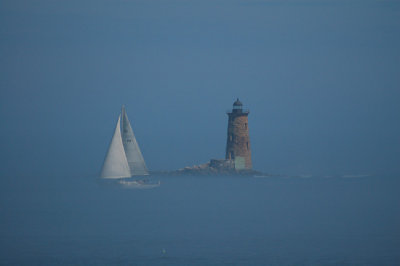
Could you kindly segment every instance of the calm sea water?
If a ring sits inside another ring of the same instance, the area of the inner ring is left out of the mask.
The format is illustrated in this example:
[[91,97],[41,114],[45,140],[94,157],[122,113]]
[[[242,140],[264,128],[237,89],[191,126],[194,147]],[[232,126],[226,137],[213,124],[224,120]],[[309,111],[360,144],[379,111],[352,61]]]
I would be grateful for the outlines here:
[[10,176],[1,179],[0,240],[0,265],[111,265],[121,264],[142,265],[224,265],[400,265],[400,178],[396,176],[382,176],[335,178],[312,177],[308,178],[204,177],[154,177],[162,182],[160,187],[146,190],[128,189],[104,184],[93,177],[25,177],[15,178]]

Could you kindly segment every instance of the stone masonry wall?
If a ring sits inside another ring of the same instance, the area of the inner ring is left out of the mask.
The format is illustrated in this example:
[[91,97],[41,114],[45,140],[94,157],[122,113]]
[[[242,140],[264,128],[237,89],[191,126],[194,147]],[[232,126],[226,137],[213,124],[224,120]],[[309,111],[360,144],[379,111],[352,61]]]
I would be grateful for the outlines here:
[[251,155],[251,151],[249,135],[248,122],[248,118],[247,113],[236,114],[230,113],[229,116],[228,129],[227,142],[226,155],[226,159],[232,159],[232,152],[234,157],[240,156],[245,158],[245,165],[246,169],[252,169]]

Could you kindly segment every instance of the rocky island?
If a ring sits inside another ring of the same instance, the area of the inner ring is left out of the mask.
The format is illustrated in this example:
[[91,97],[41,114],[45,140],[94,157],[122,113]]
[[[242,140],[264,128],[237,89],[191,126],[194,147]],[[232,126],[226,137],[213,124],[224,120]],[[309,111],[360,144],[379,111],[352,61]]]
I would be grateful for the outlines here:
[[182,168],[177,170],[169,171],[162,171],[152,172],[153,174],[166,175],[241,175],[245,176],[254,175],[266,175],[252,169],[251,152],[249,132],[248,121],[249,110],[243,108],[243,104],[237,99],[233,104],[232,110],[227,111],[228,119],[227,141],[226,144],[225,159],[212,159],[207,163]]
[[211,159],[210,162],[198,165],[190,166],[182,168],[177,170],[167,171],[159,171],[151,172],[151,174],[164,175],[169,175],[173,176],[180,175],[203,176],[212,175],[235,175],[246,176],[261,175],[265,175],[264,173],[250,169],[235,169],[233,160]]

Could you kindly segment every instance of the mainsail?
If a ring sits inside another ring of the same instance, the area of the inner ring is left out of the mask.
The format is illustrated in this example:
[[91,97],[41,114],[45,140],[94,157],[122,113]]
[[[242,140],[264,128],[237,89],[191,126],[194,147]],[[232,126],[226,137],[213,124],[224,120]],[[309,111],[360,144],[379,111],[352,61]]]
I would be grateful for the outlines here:
[[122,141],[129,166],[131,175],[148,175],[148,171],[143,157],[135,137],[127,115],[124,106],[122,106]]
[[104,162],[103,167],[101,174],[101,178],[123,178],[131,176],[129,167],[125,152],[122,141],[120,127],[120,117],[119,115],[116,128],[110,145]]
[[[112,140],[104,162],[101,174],[101,178],[124,178],[136,175],[148,175],[148,171],[145,162],[138,145],[129,121],[123,105],[122,109],[122,113],[118,118],[118,120]],[[121,127],[122,129],[122,135],[121,132]]]

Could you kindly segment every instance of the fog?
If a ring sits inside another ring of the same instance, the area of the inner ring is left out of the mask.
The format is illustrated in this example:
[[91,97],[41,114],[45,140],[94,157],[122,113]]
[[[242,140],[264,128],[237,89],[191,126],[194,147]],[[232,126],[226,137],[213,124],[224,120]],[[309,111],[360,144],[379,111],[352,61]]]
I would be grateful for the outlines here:
[[[17,265],[125,264],[146,265],[217,265],[225,263],[240,265],[394,265],[400,262],[399,204],[400,123],[400,2],[387,0],[342,1],[338,0],[227,1],[80,1],[39,0],[35,1],[2,1],[0,11],[0,264]],[[171,170],[206,162],[213,158],[224,158],[228,118],[226,114],[237,97],[250,110],[249,123],[253,169],[281,177],[150,177],[159,187],[145,190],[123,189],[101,183],[98,177],[123,103],[149,170]]]
[[1,94],[1,174],[38,174],[97,175],[105,155],[121,105],[125,105],[147,164],[151,170],[172,169],[205,162],[212,158],[224,158],[227,118],[226,111],[237,97],[250,109],[249,123],[254,168],[269,173],[296,174],[359,174],[398,173],[400,142],[399,113],[400,85],[400,4],[393,1],[106,1],[4,1],[0,10]]

